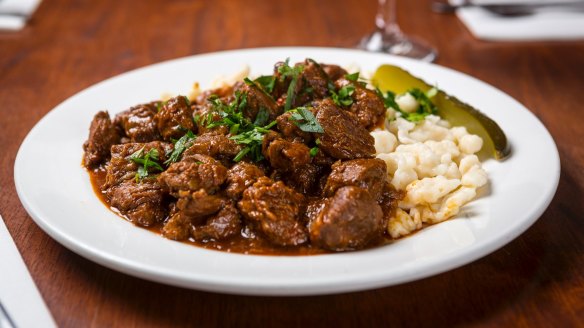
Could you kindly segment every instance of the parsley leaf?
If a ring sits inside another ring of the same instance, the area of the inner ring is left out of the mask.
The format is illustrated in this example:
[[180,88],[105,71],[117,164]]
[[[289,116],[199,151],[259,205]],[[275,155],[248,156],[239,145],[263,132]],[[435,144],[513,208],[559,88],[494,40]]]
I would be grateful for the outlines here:
[[183,152],[191,146],[196,137],[196,136],[193,132],[189,130],[189,131],[174,143],[174,148],[169,157],[164,163],[167,166],[179,160]]
[[388,91],[384,95],[383,92],[378,88],[376,88],[376,93],[377,93],[379,97],[383,99],[384,105],[387,108],[392,108],[396,110],[401,112],[401,110],[395,101],[395,93]]
[[165,105],[166,105],[167,101],[157,101],[155,106],[156,106],[157,113],[158,112],[160,112]]
[[272,121],[271,123],[263,127],[255,126],[250,130],[234,136],[229,137],[233,140],[240,144],[246,145],[234,158],[233,161],[238,162],[242,159],[249,154],[251,158],[255,161],[259,161],[264,158],[261,152],[262,143],[265,134],[269,132],[272,127],[278,122]]
[[253,124],[257,126],[261,126],[265,125],[268,121],[269,117],[269,113],[267,109],[261,106],[256,116],[256,118]]
[[284,106],[284,110],[288,112],[292,106],[296,97],[295,91],[298,81],[300,75],[304,69],[304,65],[296,65],[292,68],[289,64],[289,58],[287,58],[285,62],[280,66],[278,67],[278,71],[281,75],[280,77],[280,81],[284,81],[286,78],[291,77],[291,81],[288,87],[287,92],[286,101]]
[[392,108],[400,113],[402,118],[412,122],[418,122],[423,120],[428,115],[437,113],[437,108],[429,99],[436,95],[438,89],[433,88],[426,93],[416,88],[411,89],[406,92],[413,96],[419,104],[418,109],[414,112],[410,113],[403,111],[395,101],[395,94],[388,90],[385,95],[377,87],[376,92],[383,100],[386,108]]
[[357,72],[350,74],[346,74],[345,77],[348,80],[354,82],[356,82],[359,78],[360,73],[358,72]]
[[319,148],[318,147],[314,147],[310,149],[309,153],[311,157],[315,157],[317,154],[319,150]]
[[331,93],[331,97],[334,103],[339,106],[350,106],[353,102],[352,96],[355,90],[355,86],[351,84],[348,84],[339,89],[338,94],[333,88],[333,90],[329,90]]
[[189,108],[191,105],[190,99],[186,96],[182,96],[185,100],[186,103]]
[[266,92],[271,94],[274,88],[276,79],[275,77],[271,75],[266,75],[268,76],[261,76],[255,79],[254,82],[258,83]]
[[428,115],[437,113],[437,108],[430,99],[433,96],[437,93],[437,89],[433,88],[426,93],[417,88],[406,91],[416,99],[419,104],[417,111],[408,115],[411,121],[420,121]]
[[213,128],[219,126],[224,125],[230,128],[230,133],[235,134],[242,128],[245,128],[252,124],[243,114],[243,110],[247,105],[247,95],[236,90],[235,95],[235,99],[230,103],[228,105],[224,103],[215,95],[210,96],[208,100],[212,105],[215,113],[219,114],[220,118],[219,120],[213,121],[213,113],[209,113],[204,120],[204,122],[207,128]]
[[290,120],[303,131],[307,132],[320,133],[324,133],[324,130],[315,117],[311,111],[305,107],[299,107],[291,111]]
[[[230,138],[240,144],[245,145],[241,151],[232,160],[237,162],[248,156],[255,161],[259,161],[263,159],[261,152],[261,148],[264,135],[278,122],[274,121],[266,125],[269,119],[269,111],[261,106],[253,123],[248,118],[243,115],[243,111],[247,105],[247,98],[245,93],[236,92],[234,100],[228,105],[224,103],[216,97],[208,97],[213,107],[214,112],[218,114],[221,118],[216,121],[210,121],[206,124],[208,128],[222,125],[230,128]],[[255,83],[248,79],[247,83]]]
[[135,152],[128,157],[128,159],[138,164],[139,166],[135,176],[136,182],[138,182],[147,177],[150,172],[155,170],[160,172],[164,170],[161,165],[157,162],[159,158],[159,154],[157,149],[155,148],[150,149],[147,153],[144,154],[144,146],[141,149]]
[[250,86],[255,86],[255,85],[254,81],[250,80],[248,77],[244,77],[243,82],[244,80],[244,83]]

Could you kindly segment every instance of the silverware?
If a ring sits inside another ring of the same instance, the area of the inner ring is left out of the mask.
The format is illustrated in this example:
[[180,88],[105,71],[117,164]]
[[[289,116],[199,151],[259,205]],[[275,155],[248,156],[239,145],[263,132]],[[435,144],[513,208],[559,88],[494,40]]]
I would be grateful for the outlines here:
[[1,256],[0,267],[0,328],[29,327],[57,327],[34,282],[9,232],[4,223],[2,216],[0,214],[0,252]]
[[473,2],[468,0],[464,1],[459,4],[451,4],[446,1],[433,1],[431,7],[434,12],[441,13],[454,13],[458,8],[471,7],[479,7],[501,16],[522,16],[534,14],[538,10],[546,8],[560,8],[564,10],[577,11],[584,11],[584,1],[568,1],[546,2],[518,3],[483,4]]
[[[0,303],[0,328],[14,328],[16,327],[12,319],[4,307],[1,301]],[[1,220],[1,215],[0,218]]]
[[5,309],[1,302],[0,303],[0,328],[14,328],[16,327],[13,321]]
[[31,16],[29,14],[21,13],[23,12],[9,11],[4,11],[0,10],[0,16],[7,16],[16,17],[24,19],[27,19]]
[[11,9],[6,9],[0,8],[0,30],[11,30],[16,31],[22,29],[27,23],[31,15],[20,11],[15,11]]

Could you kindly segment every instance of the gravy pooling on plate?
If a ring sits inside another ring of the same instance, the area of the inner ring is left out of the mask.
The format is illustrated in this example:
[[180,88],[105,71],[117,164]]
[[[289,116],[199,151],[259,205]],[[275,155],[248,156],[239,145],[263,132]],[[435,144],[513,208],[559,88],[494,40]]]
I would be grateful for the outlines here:
[[350,251],[378,245],[386,240],[388,222],[395,212],[397,201],[404,196],[389,183],[386,161],[375,158],[376,150],[370,131],[384,123],[386,108],[381,94],[365,87],[356,74],[349,74],[339,66],[322,64],[309,59],[291,66],[286,62],[276,63],[273,75],[260,77],[253,81],[246,79],[229,86],[204,92],[195,99],[179,96],[168,100],[137,105],[111,118],[105,110],[96,114],[91,124],[83,162],[91,174],[94,187],[102,200],[135,225],[154,230],[167,238],[224,251],[263,254],[310,254],[335,251]]

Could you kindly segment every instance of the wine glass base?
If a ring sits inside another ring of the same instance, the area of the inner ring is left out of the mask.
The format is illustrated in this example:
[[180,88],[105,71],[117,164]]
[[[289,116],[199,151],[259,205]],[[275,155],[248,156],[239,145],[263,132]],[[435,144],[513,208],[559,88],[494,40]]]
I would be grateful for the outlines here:
[[382,52],[394,55],[407,57],[424,61],[431,62],[437,58],[437,51],[426,43],[420,40],[402,35],[392,36],[390,37],[384,36],[382,32],[376,31],[362,39],[358,47],[361,49],[374,52]]

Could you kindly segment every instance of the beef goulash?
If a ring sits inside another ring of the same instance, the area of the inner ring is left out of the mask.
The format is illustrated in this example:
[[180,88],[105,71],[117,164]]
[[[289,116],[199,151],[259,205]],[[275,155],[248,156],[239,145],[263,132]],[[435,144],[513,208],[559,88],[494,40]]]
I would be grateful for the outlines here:
[[179,96],[166,100],[137,105],[113,117],[104,111],[97,113],[91,123],[89,137],[84,146],[84,165],[90,173],[94,187],[101,200],[133,224],[152,230],[169,239],[188,242],[207,248],[239,253],[296,255],[357,250],[382,244],[387,240],[386,226],[401,196],[388,181],[386,162],[375,157],[376,152],[370,130],[383,124],[386,110],[381,96],[339,66],[322,64],[309,59],[291,66],[288,61],[276,63],[273,74],[252,80],[247,78],[232,85],[200,93],[196,99]]

